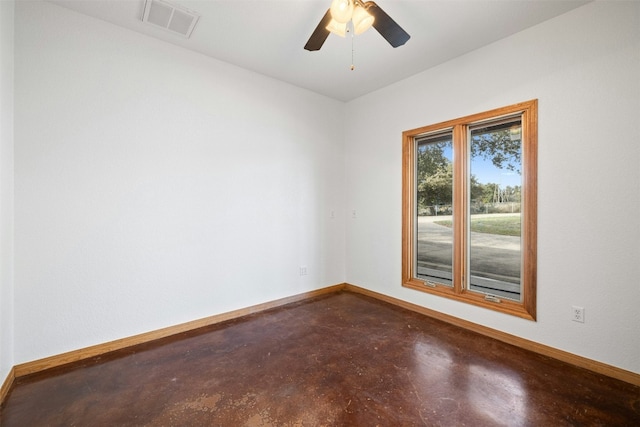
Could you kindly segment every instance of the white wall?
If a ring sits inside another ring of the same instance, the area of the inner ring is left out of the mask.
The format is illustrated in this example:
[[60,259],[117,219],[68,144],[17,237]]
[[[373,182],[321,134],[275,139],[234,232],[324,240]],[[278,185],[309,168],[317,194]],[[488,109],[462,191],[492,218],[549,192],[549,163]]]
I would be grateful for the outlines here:
[[13,365],[13,151],[14,137],[13,133],[14,67],[14,1],[0,1],[0,385],[4,381]]
[[[344,282],[344,156],[341,120],[344,104],[47,3],[19,2],[16,7],[15,68],[15,359],[16,364]],[[307,266],[308,276],[299,276],[299,266]]]
[[[346,126],[347,211],[357,210],[357,220],[347,219],[347,281],[385,294],[640,374],[640,223],[637,219],[640,203],[640,2],[595,2],[347,104],[347,108],[354,115]],[[407,130],[535,98],[539,99],[539,135],[538,322],[531,322],[401,287],[401,131]],[[571,304],[585,307],[585,324],[570,321]]]

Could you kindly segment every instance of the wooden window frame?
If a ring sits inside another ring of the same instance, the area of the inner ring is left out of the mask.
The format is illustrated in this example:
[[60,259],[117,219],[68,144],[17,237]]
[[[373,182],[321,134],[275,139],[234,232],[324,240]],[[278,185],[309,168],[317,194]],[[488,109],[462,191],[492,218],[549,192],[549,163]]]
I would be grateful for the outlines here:
[[[536,321],[537,238],[537,99],[403,132],[402,257],[402,286],[482,307],[529,320]],[[501,298],[493,301],[484,294],[466,289],[466,283],[469,275],[467,257],[468,234],[466,218],[468,194],[467,181],[468,170],[467,139],[469,127],[480,122],[511,116],[521,114],[522,122],[522,161],[523,173],[522,177],[521,240],[521,301],[515,301]],[[454,165],[453,229],[454,240],[453,247],[453,286],[437,285],[433,287],[426,285],[424,280],[418,279],[415,269],[416,223],[415,142],[418,136],[450,129],[453,133]]]

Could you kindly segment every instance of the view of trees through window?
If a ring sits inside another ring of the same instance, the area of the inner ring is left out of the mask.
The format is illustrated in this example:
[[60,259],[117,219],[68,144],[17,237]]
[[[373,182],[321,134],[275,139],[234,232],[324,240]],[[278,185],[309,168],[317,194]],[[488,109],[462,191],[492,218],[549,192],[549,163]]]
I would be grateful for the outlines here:
[[[469,289],[516,300],[520,300],[521,260],[521,225],[522,167],[521,120],[518,116],[503,120],[471,126],[468,130],[466,153],[468,161],[466,208],[470,278]],[[454,148],[452,130],[416,138],[416,201],[417,227],[416,268],[418,277],[452,287],[453,253]]]
[[417,277],[429,280],[434,280],[441,284],[452,285],[453,254],[453,235],[452,224],[453,202],[453,156],[452,133],[450,131],[443,133],[426,137],[417,141],[416,165],[417,231]]

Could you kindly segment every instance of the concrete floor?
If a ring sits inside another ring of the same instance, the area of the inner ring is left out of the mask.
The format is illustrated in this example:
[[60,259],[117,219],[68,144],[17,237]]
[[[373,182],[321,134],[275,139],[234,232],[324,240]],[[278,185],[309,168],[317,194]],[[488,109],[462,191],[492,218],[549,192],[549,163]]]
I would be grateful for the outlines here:
[[17,380],[0,413],[2,427],[26,426],[440,426],[640,426],[640,387],[574,367],[358,294],[343,291],[129,349]]

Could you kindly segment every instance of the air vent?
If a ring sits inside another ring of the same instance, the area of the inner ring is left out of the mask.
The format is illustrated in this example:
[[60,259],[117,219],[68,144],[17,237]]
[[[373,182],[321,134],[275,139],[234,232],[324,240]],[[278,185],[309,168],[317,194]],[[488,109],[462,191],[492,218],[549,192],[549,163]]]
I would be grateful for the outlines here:
[[196,13],[186,8],[176,5],[174,5],[162,0],[145,0],[145,6],[142,21],[158,26],[172,32],[183,36],[189,38],[200,16]]

